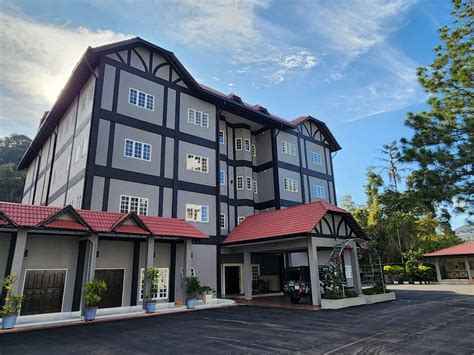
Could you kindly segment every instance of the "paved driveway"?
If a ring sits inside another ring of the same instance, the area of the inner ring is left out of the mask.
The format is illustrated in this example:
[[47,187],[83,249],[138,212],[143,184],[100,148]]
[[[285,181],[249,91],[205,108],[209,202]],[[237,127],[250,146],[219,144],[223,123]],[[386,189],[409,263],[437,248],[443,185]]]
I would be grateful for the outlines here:
[[187,353],[204,353],[295,352],[326,353],[387,353],[420,354],[447,353],[472,354],[474,349],[474,297],[467,292],[463,295],[449,290],[425,291],[422,286],[396,290],[399,301],[336,311],[309,311],[242,306],[131,320],[0,335],[0,354],[69,353],[133,354],[170,352]]

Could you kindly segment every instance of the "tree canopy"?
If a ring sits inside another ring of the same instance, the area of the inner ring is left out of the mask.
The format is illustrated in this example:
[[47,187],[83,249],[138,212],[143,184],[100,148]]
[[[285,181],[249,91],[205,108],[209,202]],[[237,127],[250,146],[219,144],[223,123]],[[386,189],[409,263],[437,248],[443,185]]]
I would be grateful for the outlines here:
[[453,20],[454,26],[442,26],[439,31],[443,43],[434,49],[435,55],[433,63],[427,67],[420,67],[417,72],[419,81],[423,88],[429,95],[428,104],[431,109],[417,113],[409,113],[405,123],[415,131],[411,139],[402,139],[404,161],[415,163],[416,167],[407,182],[410,189],[417,199],[434,212],[440,209],[445,220],[450,218],[448,210],[452,206],[456,212],[467,212],[472,216],[474,209],[474,100],[474,73],[473,8],[470,0],[454,0]]

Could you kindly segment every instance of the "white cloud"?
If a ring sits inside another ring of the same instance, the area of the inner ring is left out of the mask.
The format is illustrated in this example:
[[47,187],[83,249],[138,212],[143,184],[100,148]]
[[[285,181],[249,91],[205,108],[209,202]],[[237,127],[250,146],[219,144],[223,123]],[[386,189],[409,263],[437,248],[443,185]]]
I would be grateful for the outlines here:
[[276,72],[270,75],[270,78],[275,82],[280,82],[284,81],[287,74],[294,72],[298,69],[310,69],[316,66],[319,62],[317,58],[308,51],[301,50],[296,53],[285,56],[281,58],[278,64],[279,68]]
[[330,1],[316,0],[307,0],[303,5],[299,7],[301,16],[305,19],[311,30],[319,34],[329,41],[329,47],[351,58],[359,55],[376,45],[383,43],[389,34],[398,29],[397,25],[409,7],[414,4],[416,0],[355,0],[351,1],[339,0]]
[[88,46],[92,47],[125,39],[131,37],[108,30],[91,30],[83,27],[75,28],[61,27],[34,22],[18,16],[0,12],[0,67],[4,69],[0,71],[0,107],[1,121],[0,136],[16,131],[33,135],[43,111],[50,109],[60,91],[63,87],[79,59]]

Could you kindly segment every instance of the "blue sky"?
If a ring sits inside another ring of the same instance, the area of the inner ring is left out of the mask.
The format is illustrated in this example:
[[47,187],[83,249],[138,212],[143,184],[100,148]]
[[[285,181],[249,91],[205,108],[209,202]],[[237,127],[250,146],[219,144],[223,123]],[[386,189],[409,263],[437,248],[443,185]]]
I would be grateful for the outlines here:
[[[423,110],[426,97],[416,80],[416,67],[432,63],[434,46],[439,43],[437,28],[450,22],[451,2],[442,0],[305,0],[293,1],[251,0],[235,2],[219,1],[115,1],[111,0],[55,1],[4,1],[0,3],[0,111],[1,115],[0,136],[15,132],[33,135],[43,111],[49,109],[81,55],[86,48],[135,36],[141,37],[174,52],[198,81],[226,93],[234,92],[251,104],[259,103],[273,113],[290,120],[304,114],[310,114],[326,122],[342,146],[334,160],[338,198],[349,193],[358,204],[363,202],[366,166],[379,164],[376,159],[381,145],[411,134],[403,124],[407,111]],[[463,224],[463,219],[459,217],[453,220],[454,227]]]

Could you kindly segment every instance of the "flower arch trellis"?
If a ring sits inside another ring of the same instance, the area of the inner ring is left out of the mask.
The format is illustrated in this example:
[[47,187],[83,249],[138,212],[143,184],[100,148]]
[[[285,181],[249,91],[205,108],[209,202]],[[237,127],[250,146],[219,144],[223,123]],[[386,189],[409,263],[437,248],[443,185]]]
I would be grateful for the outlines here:
[[[362,238],[354,238],[350,239],[346,239],[335,245],[331,253],[329,260],[330,265],[338,268],[341,275],[345,275],[344,274],[342,259],[343,251],[350,248],[354,245],[368,252],[369,260],[369,265],[372,271],[372,275],[375,275],[375,268],[379,268],[380,277],[381,277],[380,281],[382,285],[384,284],[383,273],[382,265],[380,256],[378,252],[372,244],[368,241]],[[342,290],[343,296],[345,293],[343,285],[340,285]]]

